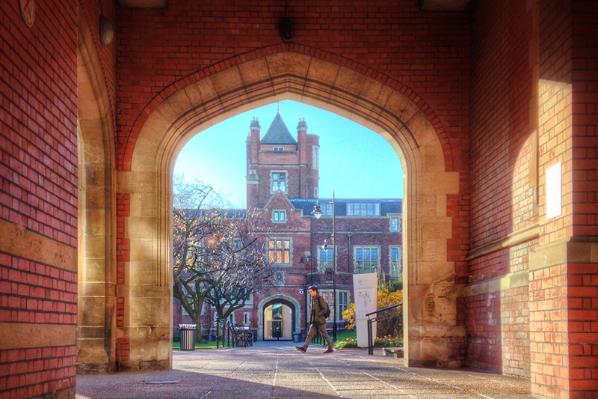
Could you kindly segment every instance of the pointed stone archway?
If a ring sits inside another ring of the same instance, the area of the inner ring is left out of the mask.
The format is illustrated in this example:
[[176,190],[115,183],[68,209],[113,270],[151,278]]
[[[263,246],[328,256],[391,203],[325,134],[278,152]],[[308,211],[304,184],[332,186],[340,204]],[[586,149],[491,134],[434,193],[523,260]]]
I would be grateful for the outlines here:
[[282,48],[245,55],[201,71],[168,89],[154,101],[136,125],[117,176],[119,220],[117,224],[125,227],[118,239],[119,266],[125,277],[124,284],[120,285],[118,303],[122,305],[123,326],[118,334],[128,338],[123,343],[119,362],[121,368],[166,368],[171,366],[171,250],[170,246],[171,180],[174,162],[180,149],[197,132],[236,114],[266,103],[284,99],[292,99],[326,109],[358,122],[385,137],[400,155],[405,173],[404,246],[406,358],[409,365],[456,367],[461,365],[466,331],[457,321],[457,303],[462,287],[455,283],[455,264],[448,260],[448,243],[452,236],[452,217],[447,214],[447,196],[459,194],[459,174],[450,169],[452,159],[449,147],[435,116],[426,104],[407,88],[388,78],[371,73],[364,67],[311,51]]

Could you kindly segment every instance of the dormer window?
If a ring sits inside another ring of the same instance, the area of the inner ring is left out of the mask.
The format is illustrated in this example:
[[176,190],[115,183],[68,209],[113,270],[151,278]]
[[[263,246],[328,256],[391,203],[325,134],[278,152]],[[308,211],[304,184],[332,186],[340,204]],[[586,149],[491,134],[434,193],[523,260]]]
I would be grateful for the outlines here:
[[272,222],[275,223],[286,223],[287,219],[286,210],[273,210],[272,213]]
[[357,202],[353,203],[347,203],[347,216],[380,216],[380,203],[362,203]]
[[271,175],[271,192],[274,193],[279,191],[285,193],[287,192],[287,173],[285,172],[272,172]]

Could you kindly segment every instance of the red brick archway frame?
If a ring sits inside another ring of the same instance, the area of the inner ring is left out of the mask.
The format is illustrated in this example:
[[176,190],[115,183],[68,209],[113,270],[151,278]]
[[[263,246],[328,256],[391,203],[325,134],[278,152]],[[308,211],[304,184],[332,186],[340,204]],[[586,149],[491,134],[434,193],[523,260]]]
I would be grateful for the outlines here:
[[[450,260],[448,248],[452,238],[454,216],[447,213],[447,202],[459,192],[460,174],[452,170],[451,153],[446,136],[429,107],[409,89],[381,75],[371,76],[371,70],[337,57],[305,48],[285,45],[270,48],[235,58],[207,69],[175,84],[152,102],[137,122],[127,150],[126,162],[118,173],[118,191],[117,198],[118,270],[117,327],[124,338],[118,362],[122,368],[170,367],[171,362],[171,276],[170,229],[172,170],[178,152],[192,136],[210,126],[231,116],[260,105],[283,99],[293,99],[324,108],[356,121],[385,137],[400,155],[405,173],[404,223],[406,322],[406,356],[408,364],[453,367],[462,366],[465,338],[464,327],[457,322],[457,300],[463,288],[455,282],[455,264]],[[395,184],[404,184],[398,178]]]
[[178,80],[165,88],[155,96],[151,100],[142,110],[137,117],[130,132],[117,147],[116,153],[118,170],[130,171],[132,157],[137,139],[141,130],[150,114],[168,98],[178,91],[211,75],[245,62],[284,52],[291,52],[310,56],[348,68],[376,81],[406,96],[422,111],[437,133],[445,154],[446,169],[453,172],[455,164],[447,133],[439,117],[423,98],[406,85],[374,69],[350,59],[329,52],[299,44],[283,44],[258,49],[247,53],[239,54],[213,65],[209,66]]

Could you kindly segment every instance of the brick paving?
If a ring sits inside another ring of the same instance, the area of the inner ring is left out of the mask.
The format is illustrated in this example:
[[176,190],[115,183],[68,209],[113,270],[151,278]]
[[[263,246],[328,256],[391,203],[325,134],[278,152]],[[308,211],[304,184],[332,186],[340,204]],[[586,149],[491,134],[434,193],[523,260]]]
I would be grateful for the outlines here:
[[402,360],[379,355],[369,356],[362,350],[344,350],[324,355],[319,346],[312,346],[306,354],[299,353],[288,343],[273,344],[259,343],[255,347],[174,353],[173,370],[168,371],[77,376],[77,399],[124,398],[240,398],[244,399],[265,398],[385,398],[439,399],[458,398],[514,399],[531,398],[528,381],[522,379],[463,370],[442,370],[404,367]]

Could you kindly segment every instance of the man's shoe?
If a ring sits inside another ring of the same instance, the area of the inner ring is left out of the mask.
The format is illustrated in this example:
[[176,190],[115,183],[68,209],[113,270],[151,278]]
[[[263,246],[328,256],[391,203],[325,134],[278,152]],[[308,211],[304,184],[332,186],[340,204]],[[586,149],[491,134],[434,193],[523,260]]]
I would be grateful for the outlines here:
[[306,349],[302,346],[296,346],[295,348],[299,351],[305,353],[306,351]]
[[324,351],[322,352],[325,353],[332,353],[333,351],[333,349],[329,347],[330,348],[328,348]]

